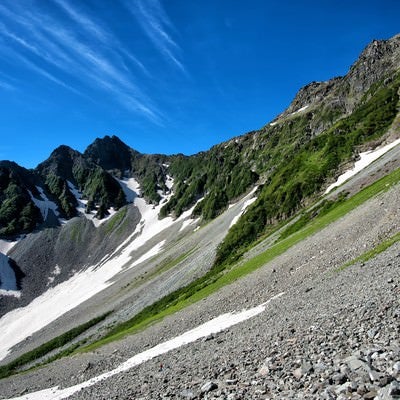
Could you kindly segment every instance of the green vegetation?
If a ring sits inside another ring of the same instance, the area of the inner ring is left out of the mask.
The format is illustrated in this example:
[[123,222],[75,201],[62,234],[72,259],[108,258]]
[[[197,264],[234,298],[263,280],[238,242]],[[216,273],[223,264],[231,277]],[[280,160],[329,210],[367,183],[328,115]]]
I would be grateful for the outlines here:
[[20,179],[14,171],[6,167],[0,167],[0,238],[10,238],[21,233],[31,232],[36,227],[37,223],[42,222],[42,217],[39,209],[33,203],[29,194],[22,184]]
[[8,364],[0,367],[0,379],[1,379],[14,374],[22,367],[44,356],[54,350],[63,346],[87,330],[105,319],[112,312],[108,312],[83,324],[76,327],[55,338],[31,351],[24,354]]
[[141,190],[141,195],[149,202],[153,204],[158,204],[161,198],[158,192],[159,190],[166,191],[167,187],[165,186],[166,174],[166,169],[165,164],[167,161],[168,156],[158,155],[145,155],[134,152],[132,158],[131,167],[134,172],[136,178],[140,184]]
[[327,200],[325,199],[314,207],[309,208],[300,214],[294,223],[288,224],[287,228],[280,234],[279,240],[283,239],[287,237],[296,232],[308,224],[310,221],[318,216],[322,216],[324,215],[346,199],[347,193],[340,193],[336,200]]
[[66,180],[61,178],[54,174],[50,174],[46,177],[46,181],[45,181],[48,191],[55,197],[62,215],[68,219],[76,216],[77,212],[76,213],[77,200],[70,191],[67,184]]
[[182,262],[191,254],[195,251],[195,247],[187,252],[182,254],[175,259],[168,259],[156,266],[156,268],[149,274],[143,275],[130,282],[123,287],[123,290],[130,290],[141,285],[146,282],[150,281],[152,279],[156,276],[160,275],[176,266]]
[[66,146],[61,146],[53,151],[49,159],[39,165],[35,171],[45,182],[48,190],[52,195],[57,203],[62,214],[65,218],[70,218],[76,215],[77,200],[68,186],[67,181],[73,182],[88,201],[86,212],[93,211],[98,204],[97,217],[101,218],[107,215],[107,209],[113,207],[117,209],[126,204],[126,199],[121,187],[115,179],[107,172],[89,159],[85,159],[82,154]]
[[105,210],[112,206],[117,209],[126,204],[125,196],[120,186],[110,174],[98,167],[97,168],[86,171],[84,175],[85,177],[83,181],[78,181],[82,188],[83,195],[93,204],[100,204],[98,217],[104,218]]
[[103,228],[106,233],[110,233],[114,231],[119,226],[126,216],[127,212],[127,208],[125,207],[120,210],[113,216],[111,217],[109,221],[107,221]]
[[276,223],[291,217],[308,201],[314,197],[321,189],[327,177],[332,176],[341,164],[351,158],[356,147],[367,142],[378,138],[387,130],[396,115],[399,101],[398,91],[400,84],[399,76],[389,87],[382,87],[375,92],[371,92],[369,100],[359,106],[351,115],[336,122],[330,129],[309,141],[294,151],[283,156],[275,170],[262,187],[257,200],[231,229],[217,250],[216,265],[237,260],[249,245],[254,242]]
[[258,180],[259,175],[253,171],[251,158],[246,151],[251,140],[249,137],[244,136],[225,144],[215,146],[207,152],[202,152],[191,157],[186,157],[182,155],[171,157],[171,164],[169,170],[175,180],[174,195],[166,205],[161,209],[160,216],[164,217],[171,214],[177,217],[194,205],[199,199],[204,198],[197,205],[194,211],[195,215],[201,216],[206,220],[211,220],[220,214],[227,206],[229,202],[245,192],[248,188]]
[[82,349],[81,351],[88,351],[143,329],[147,326],[154,323],[168,315],[172,314],[208,296],[223,287],[252,272],[261,267],[286,251],[291,247],[337,220],[369,199],[389,189],[395,184],[400,183],[400,168],[365,188],[355,195],[347,199],[343,196],[335,202],[326,202],[319,209],[319,213],[292,234],[282,237],[266,251],[246,261],[232,265],[227,263],[216,265],[205,275],[186,286],[173,292],[146,308],[129,320],[115,327],[102,339]]
[[337,268],[336,272],[340,272],[349,267],[358,263],[364,263],[371,259],[375,257],[379,254],[383,252],[394,244],[400,241],[400,231],[388,239],[382,242],[372,249],[359,256],[352,260]]

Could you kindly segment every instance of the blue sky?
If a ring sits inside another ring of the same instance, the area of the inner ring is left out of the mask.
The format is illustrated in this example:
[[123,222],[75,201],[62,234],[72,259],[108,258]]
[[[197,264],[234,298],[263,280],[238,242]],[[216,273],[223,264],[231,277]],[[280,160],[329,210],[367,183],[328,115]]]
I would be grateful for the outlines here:
[[193,154],[232,137],[263,126],[287,107],[299,88],[313,80],[323,80],[345,74],[365,46],[373,39],[386,39],[400,32],[400,2],[396,0],[360,1],[334,0],[306,1],[230,0],[1,0],[0,5],[0,159],[11,159],[26,167],[34,167],[46,158],[55,147],[64,143],[82,152],[96,137],[115,134],[132,147],[144,153],[178,153]]

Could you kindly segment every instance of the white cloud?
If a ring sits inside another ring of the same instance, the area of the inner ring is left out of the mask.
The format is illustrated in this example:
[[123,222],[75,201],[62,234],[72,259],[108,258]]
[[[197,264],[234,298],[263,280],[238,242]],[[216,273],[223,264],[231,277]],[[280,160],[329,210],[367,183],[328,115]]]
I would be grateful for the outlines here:
[[125,0],[124,4],[136,19],[142,29],[154,45],[166,58],[187,75],[186,69],[182,62],[179,59],[179,54],[181,50],[179,46],[173,39],[167,30],[174,30],[173,24],[163,8],[159,0],[138,0],[133,2]]
[[[158,124],[162,121],[163,117],[151,98],[145,94],[143,88],[139,86],[134,71],[126,65],[125,59],[135,65],[137,69],[149,77],[150,75],[143,63],[122,46],[115,36],[80,10],[62,0],[55,0],[56,5],[73,21],[68,25],[65,20],[56,13],[51,15],[38,8],[23,8],[17,3],[13,3],[9,8],[0,3],[0,15],[4,17],[0,27],[0,50],[9,61],[13,60],[51,81],[81,96],[89,86],[96,90],[105,91],[128,110],[138,113]],[[7,45],[11,41],[13,46]]]

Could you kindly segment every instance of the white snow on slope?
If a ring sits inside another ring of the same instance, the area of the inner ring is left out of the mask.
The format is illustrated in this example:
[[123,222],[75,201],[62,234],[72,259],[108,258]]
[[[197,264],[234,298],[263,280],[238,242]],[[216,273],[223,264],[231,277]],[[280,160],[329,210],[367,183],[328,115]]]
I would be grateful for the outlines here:
[[131,264],[130,264],[129,268],[131,268],[155,256],[160,252],[166,241],[164,240],[160,242],[139,258]]
[[173,186],[174,182],[174,180],[171,176],[167,175],[166,176],[167,180],[166,180],[165,184],[169,190],[171,190]]
[[[155,206],[147,204],[143,198],[136,197],[134,201],[142,216],[141,222],[127,240],[123,243],[110,255],[104,258],[99,264],[91,266],[75,275],[68,280],[48,290],[25,307],[16,309],[4,315],[0,320],[1,339],[0,344],[0,360],[8,355],[10,348],[47,325],[67,312],[71,310],[112,284],[112,278],[125,268],[130,268],[136,265],[137,260],[131,254],[147,243],[147,241],[176,222],[170,217],[159,220],[158,214],[162,205]],[[161,243],[145,254],[153,256],[161,249]],[[177,221],[180,222],[189,216],[184,213]]]
[[40,200],[34,197],[32,193],[29,191],[30,196],[35,205],[39,208],[42,215],[44,222],[47,218],[49,209],[50,210],[52,210],[56,216],[59,216],[59,213],[57,209],[58,208],[56,204],[48,199],[44,192],[44,191],[41,187],[37,186],[36,187],[39,192],[42,199],[43,200]]
[[188,210],[183,213],[182,214],[179,219],[179,220],[183,220],[182,226],[179,230],[179,232],[183,231],[188,226],[197,224],[200,220],[200,218],[199,218],[194,219],[189,217],[193,214],[193,212],[198,203],[199,203],[205,198],[203,197],[202,197]]
[[2,253],[6,255],[18,242],[18,240],[14,241],[11,241],[0,239],[0,253]]
[[[287,115],[288,116],[292,116],[302,112],[303,111],[305,111],[309,106],[310,105],[306,105],[295,111]],[[278,124],[282,120],[284,120],[284,118],[279,118],[278,120],[269,123],[270,126],[274,126]]]
[[240,312],[223,314],[205,323],[174,338],[136,355],[129,359],[113,370],[104,373],[87,381],[68,388],[62,389],[55,387],[32,393],[8,400],[59,400],[67,398],[78,392],[82,389],[92,386],[113,376],[128,370],[156,357],[210,335],[215,334],[237,324],[261,314],[266,308],[270,302],[282,296],[283,292],[272,297],[267,301],[256,307],[246,310]]
[[14,271],[11,267],[9,263],[9,258],[3,254],[0,253],[0,296],[3,295],[7,296],[20,297],[20,292],[17,287],[16,277]]
[[378,148],[372,151],[368,151],[360,154],[360,160],[356,161],[353,168],[340,175],[336,182],[332,184],[326,189],[325,194],[329,193],[335,187],[339,186],[350,178],[358,173],[391,149],[400,143],[400,139],[398,139],[393,142],[387,145]]
[[123,179],[118,181],[125,195],[128,202],[130,203],[134,202],[135,198],[138,196],[139,192],[139,185],[137,181],[133,178],[125,178]]
[[299,113],[305,110],[309,107],[309,105],[305,105],[307,106],[304,106],[297,110],[289,114],[290,115],[294,115]]
[[[200,220],[199,218],[195,219],[190,218],[186,220],[182,223],[182,225],[179,231],[179,232],[184,231],[188,226],[192,225],[196,225]],[[197,227],[197,225],[195,229],[199,228]]]
[[78,203],[78,205],[76,208],[79,213],[87,218],[87,219],[92,221],[96,228],[111,218],[116,212],[114,208],[108,209],[109,215],[100,220],[95,217],[96,212],[92,210],[90,213],[86,213],[86,207],[88,200],[82,198],[82,193],[76,188],[72,182],[67,181],[68,186],[71,192],[75,197]]
[[55,279],[61,272],[61,267],[60,269],[59,265],[56,265],[50,276],[48,277],[48,281],[47,286],[48,286],[53,283]]
[[239,219],[244,213],[249,206],[257,200],[257,197],[251,197],[256,191],[258,187],[255,187],[245,198],[246,200],[243,205],[241,210],[240,213],[233,218],[229,227],[230,228],[234,225],[236,224]]

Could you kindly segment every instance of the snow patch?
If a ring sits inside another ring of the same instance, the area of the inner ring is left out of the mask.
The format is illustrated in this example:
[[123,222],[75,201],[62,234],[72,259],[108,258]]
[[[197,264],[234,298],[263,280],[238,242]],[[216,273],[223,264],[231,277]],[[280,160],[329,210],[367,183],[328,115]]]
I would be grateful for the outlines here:
[[[185,213],[175,221],[170,217],[159,220],[158,215],[162,205],[155,206],[147,204],[143,198],[136,197],[133,202],[139,209],[142,219],[128,239],[123,242],[113,253],[106,257],[99,263],[77,273],[68,280],[50,288],[26,306],[11,311],[3,316],[0,320],[0,330],[2,338],[0,342],[0,360],[6,357],[12,347],[26,338],[49,324],[53,321],[111,285],[115,276],[125,268],[131,268],[138,263],[134,256],[134,252],[145,244],[152,238],[175,223],[179,223],[189,216]],[[164,243],[164,241],[145,254],[149,257],[155,255]],[[168,201],[170,195],[162,197]]]
[[7,255],[8,252],[17,244],[19,240],[13,241],[11,241],[0,239],[0,253]]
[[41,200],[40,200],[33,196],[32,192],[28,191],[30,195],[31,199],[34,203],[39,209],[41,213],[43,220],[46,221],[48,214],[49,210],[52,210],[56,216],[59,216],[58,208],[56,204],[48,199],[45,193],[44,192],[43,188],[36,186],[36,188],[39,192],[41,197]]
[[159,344],[156,346],[138,354],[129,359],[113,370],[106,372],[87,381],[64,389],[59,389],[58,386],[32,393],[8,400],[40,400],[44,399],[51,400],[59,400],[64,399],[78,392],[82,389],[90,387],[113,376],[126,371],[156,357],[210,335],[218,333],[235,325],[245,321],[258,315],[265,311],[270,302],[277,299],[285,294],[283,292],[272,297],[267,301],[256,307],[238,312],[229,313],[223,314],[207,322],[172,339]]
[[339,186],[350,178],[355,175],[391,149],[400,143],[400,138],[387,145],[378,148],[372,151],[368,151],[366,152],[360,153],[360,159],[354,163],[353,168],[340,175],[336,182],[330,185],[326,190],[324,194],[329,193],[335,187]]
[[[192,225],[196,225],[200,220],[200,218],[196,218],[198,219],[188,219],[184,221],[183,222],[181,227],[179,231],[180,232],[185,230],[188,226]],[[199,227],[198,225],[194,230],[194,231],[198,229]]]
[[290,115],[294,115],[299,113],[305,110],[309,107],[309,105],[305,105],[307,106],[304,106],[297,110],[289,114]]
[[126,198],[129,203],[133,203],[136,197],[138,196],[139,192],[139,185],[137,181],[133,178],[125,178],[123,179],[118,181],[126,197]]
[[153,257],[159,253],[164,245],[166,241],[164,240],[160,242],[152,248],[146,253],[136,260],[136,261],[129,265],[129,268],[131,268]]
[[174,182],[174,180],[171,176],[167,175],[166,176],[166,180],[165,184],[169,190],[171,190],[173,186]]
[[15,273],[11,267],[9,263],[9,257],[5,256],[6,255],[0,253],[0,295],[9,296],[20,297],[20,292],[17,287],[17,283]]
[[240,213],[233,218],[229,227],[229,229],[234,225],[236,224],[239,219],[244,213],[249,206],[257,200],[257,197],[251,197],[256,191],[258,187],[255,187],[246,197],[247,200],[244,203],[240,211]]
[[83,215],[89,220],[91,220],[95,227],[99,227],[102,224],[108,220],[114,215],[118,212],[113,208],[108,209],[108,215],[102,219],[96,218],[96,212],[92,210],[90,213],[86,213],[86,208],[88,200],[82,198],[82,193],[76,188],[72,182],[67,181],[68,186],[71,192],[75,197],[78,203],[78,205],[76,208],[79,214]]
[[183,222],[181,228],[180,227],[179,232],[183,231],[187,226],[197,223],[200,219],[200,218],[195,219],[191,218],[189,218],[192,214],[194,210],[198,203],[199,203],[205,198],[203,197],[202,197],[188,210],[182,213],[179,219],[184,221]]
[[58,276],[61,272],[61,268],[57,265],[56,265],[50,276],[48,278],[48,285],[49,285],[54,282],[56,276]]
[[270,126],[274,126],[277,125],[278,121],[273,122],[269,123]]

